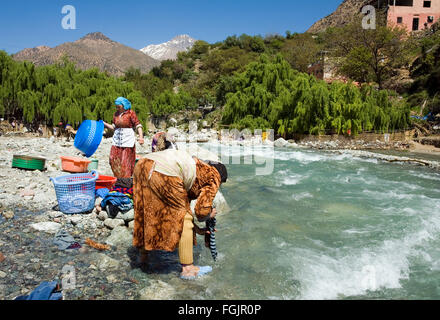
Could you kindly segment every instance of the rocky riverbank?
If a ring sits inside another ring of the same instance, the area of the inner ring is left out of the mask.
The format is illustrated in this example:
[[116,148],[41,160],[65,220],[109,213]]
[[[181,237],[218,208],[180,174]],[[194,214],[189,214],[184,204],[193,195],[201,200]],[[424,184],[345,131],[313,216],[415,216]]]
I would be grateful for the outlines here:
[[[68,284],[74,282],[72,289],[63,290],[64,299],[179,299],[178,288],[185,285],[177,276],[180,271],[177,253],[151,253],[148,265],[138,264],[138,251],[131,246],[134,214],[133,210],[119,215],[114,219],[109,219],[105,213],[92,212],[87,214],[67,215],[55,210],[57,203],[56,195],[50,178],[65,175],[61,168],[60,155],[82,157],[73,146],[73,142],[67,142],[62,139],[46,138],[8,137],[2,136],[0,140],[0,237],[0,300],[9,300],[21,295],[28,294],[42,282],[57,280]],[[26,171],[11,167],[13,155],[26,155],[46,158],[46,171]],[[97,152],[93,157],[99,161],[98,173],[106,175],[112,175],[108,160],[112,139],[104,139]],[[55,236],[59,230],[65,230],[82,248],[60,250],[54,243]],[[219,194],[214,201],[220,213],[226,212],[228,208],[223,196]],[[86,243],[87,238],[108,246],[108,250],[100,251]],[[193,146],[191,152],[204,154],[205,158],[217,158],[206,150]],[[152,146],[138,147],[137,153],[142,157]],[[169,281],[162,282],[164,274]],[[200,244],[195,252],[202,250]]]

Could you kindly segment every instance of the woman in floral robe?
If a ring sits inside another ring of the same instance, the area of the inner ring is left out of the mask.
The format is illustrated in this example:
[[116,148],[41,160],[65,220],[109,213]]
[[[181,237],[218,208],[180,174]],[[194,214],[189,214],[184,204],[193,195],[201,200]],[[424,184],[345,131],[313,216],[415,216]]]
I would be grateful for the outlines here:
[[[195,277],[200,274],[201,268],[193,265],[193,247],[195,240],[193,217],[190,206],[190,200],[197,200],[194,212],[200,222],[216,216],[216,210],[212,207],[214,199],[221,184],[227,181],[227,172],[225,166],[219,163],[208,163],[191,156],[184,151],[169,149],[164,151],[149,154],[146,158],[140,160],[136,166],[134,174],[134,192],[133,196],[135,212],[134,233],[133,245],[141,250],[145,256],[145,251],[157,250],[172,251],[179,249],[179,257],[182,268],[182,277]],[[203,234],[199,228],[199,234]]]

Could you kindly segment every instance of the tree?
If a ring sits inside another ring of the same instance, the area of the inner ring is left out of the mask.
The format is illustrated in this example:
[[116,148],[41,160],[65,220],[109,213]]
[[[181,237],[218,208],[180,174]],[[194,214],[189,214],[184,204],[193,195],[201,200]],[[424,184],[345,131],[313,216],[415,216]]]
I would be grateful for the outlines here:
[[290,64],[293,68],[299,71],[303,72],[307,72],[310,65],[314,63],[319,61],[320,55],[321,47],[311,34],[304,33],[306,34],[298,34],[290,35],[288,39],[281,50],[281,52],[284,57]]
[[242,129],[245,125],[254,130],[256,125],[273,128],[282,136],[287,137],[295,133],[312,134],[324,134],[328,132],[338,134],[346,134],[349,129],[354,134],[373,129],[382,132],[386,132],[390,130],[404,128],[410,123],[409,109],[405,102],[397,100],[386,90],[377,91],[366,85],[360,89],[353,85],[340,82],[335,82],[330,85],[307,74],[298,72],[292,69],[288,62],[279,54],[274,59],[264,55],[256,62],[250,63],[244,72],[224,80],[218,88],[218,94],[227,96],[222,121],[233,126]]
[[331,51],[331,55],[339,59],[338,67],[341,74],[361,83],[372,81],[376,82],[381,89],[386,80],[393,76],[396,70],[404,66],[408,65],[410,54],[412,47],[412,41],[408,37],[405,29],[398,26],[391,26],[379,25],[374,29],[364,29],[361,24],[360,19],[355,21],[343,27],[337,28],[328,28],[325,35],[325,41],[328,47]]

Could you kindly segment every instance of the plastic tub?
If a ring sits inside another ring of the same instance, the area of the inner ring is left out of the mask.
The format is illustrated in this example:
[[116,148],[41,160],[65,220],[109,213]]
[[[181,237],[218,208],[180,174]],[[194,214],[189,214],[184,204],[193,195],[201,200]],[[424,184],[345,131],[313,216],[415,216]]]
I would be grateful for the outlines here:
[[96,182],[96,190],[104,188],[106,188],[110,190],[115,184],[117,182],[117,178],[116,177],[100,175],[99,176]]
[[75,137],[74,146],[79,150],[84,153],[87,158],[91,157],[95,153],[101,142],[103,137],[104,128],[104,124],[102,120],[100,121],[86,120],[83,121],[78,130]]
[[90,160],[72,157],[62,156],[60,156],[62,164],[62,170],[67,172],[74,173],[84,173],[88,171],[88,166],[91,162]]
[[60,211],[66,214],[75,214],[92,211],[95,204],[95,186],[98,175],[96,171],[92,171],[91,173],[76,174],[68,175],[50,179],[54,184],[55,190]]
[[92,159],[90,164],[88,166],[88,170],[90,171],[99,169],[98,168],[98,166],[99,160],[95,159]]
[[45,167],[45,165],[46,159],[37,157],[14,155],[13,157],[12,164],[12,168],[26,169],[29,170],[38,170],[43,171]]

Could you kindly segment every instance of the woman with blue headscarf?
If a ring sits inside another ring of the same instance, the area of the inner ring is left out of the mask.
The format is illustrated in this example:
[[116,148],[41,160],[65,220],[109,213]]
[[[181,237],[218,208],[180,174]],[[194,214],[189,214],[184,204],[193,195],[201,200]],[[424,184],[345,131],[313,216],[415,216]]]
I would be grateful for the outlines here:
[[104,122],[105,127],[114,131],[113,139],[113,143],[110,154],[110,163],[113,173],[116,178],[131,178],[133,174],[136,160],[135,137],[135,130],[138,131],[139,137],[139,142],[142,146],[144,144],[143,131],[142,126],[135,112],[131,108],[131,104],[129,100],[122,97],[115,99],[115,103],[117,110],[113,118],[113,125]]

